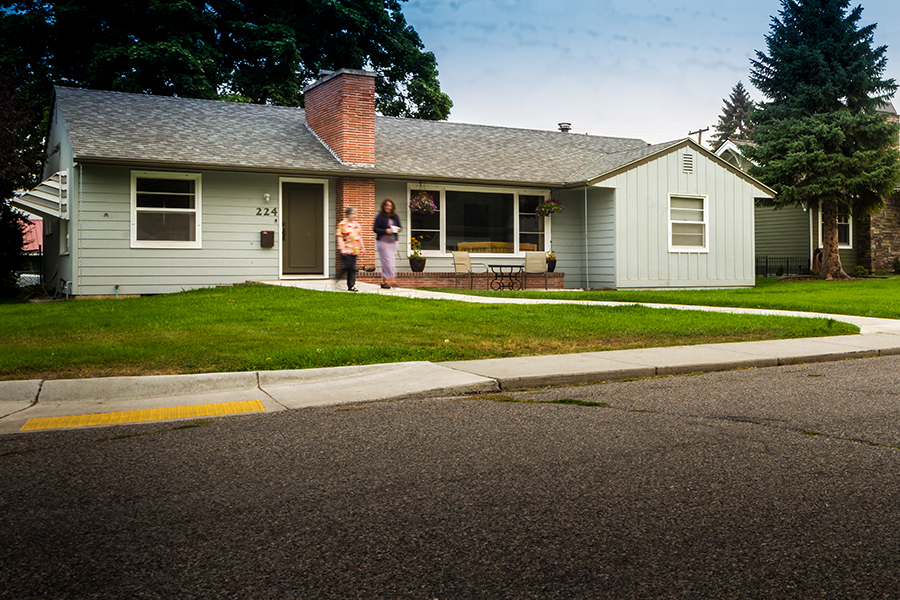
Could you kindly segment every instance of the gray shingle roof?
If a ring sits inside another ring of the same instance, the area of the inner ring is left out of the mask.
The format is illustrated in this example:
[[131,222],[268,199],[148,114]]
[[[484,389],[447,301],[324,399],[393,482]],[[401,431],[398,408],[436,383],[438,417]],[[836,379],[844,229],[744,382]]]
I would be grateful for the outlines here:
[[341,164],[307,128],[303,109],[57,87],[56,98],[78,161],[106,162],[271,171],[288,173],[363,174],[430,181],[477,181],[497,183],[561,186],[582,183],[672,145],[651,146],[639,139],[601,137],[567,133],[383,117],[376,117],[375,141],[377,158],[374,167]]

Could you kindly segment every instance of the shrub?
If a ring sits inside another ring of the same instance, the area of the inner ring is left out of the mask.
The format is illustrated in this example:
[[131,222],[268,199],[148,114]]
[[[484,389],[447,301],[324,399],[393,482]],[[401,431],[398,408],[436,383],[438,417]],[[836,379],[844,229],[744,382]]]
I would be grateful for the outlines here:
[[900,274],[900,256],[898,256],[893,259],[893,272],[897,274]]
[[857,265],[854,270],[854,277],[860,278],[869,277],[869,272],[865,267],[861,265]]
[[0,202],[0,296],[11,297],[18,293],[17,285],[18,279],[17,271],[22,267],[22,250],[24,239],[25,220],[20,213],[14,210],[5,202]]

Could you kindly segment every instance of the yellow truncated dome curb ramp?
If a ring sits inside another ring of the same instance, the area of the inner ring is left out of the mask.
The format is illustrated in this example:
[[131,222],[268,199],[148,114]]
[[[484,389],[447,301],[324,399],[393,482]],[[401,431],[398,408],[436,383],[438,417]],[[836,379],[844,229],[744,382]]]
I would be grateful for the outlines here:
[[27,431],[99,425],[120,424],[182,418],[189,418],[259,412],[265,412],[265,408],[260,400],[254,400],[183,406],[89,414],[83,415],[50,417],[29,419],[19,431]]

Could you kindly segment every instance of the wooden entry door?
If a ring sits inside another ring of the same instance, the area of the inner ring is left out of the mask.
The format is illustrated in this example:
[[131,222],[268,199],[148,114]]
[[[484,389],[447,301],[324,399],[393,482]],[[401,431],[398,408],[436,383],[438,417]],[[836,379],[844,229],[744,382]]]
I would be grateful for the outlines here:
[[320,184],[296,183],[285,183],[283,189],[282,218],[282,270],[284,275],[321,275],[325,273],[324,256],[324,186]]

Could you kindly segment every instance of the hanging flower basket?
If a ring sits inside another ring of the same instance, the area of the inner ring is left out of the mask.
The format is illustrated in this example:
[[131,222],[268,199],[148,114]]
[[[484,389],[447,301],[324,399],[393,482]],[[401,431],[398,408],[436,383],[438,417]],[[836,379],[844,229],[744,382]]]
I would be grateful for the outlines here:
[[537,207],[535,211],[539,216],[546,217],[554,213],[561,213],[564,209],[560,201],[554,198],[551,198],[540,203]]
[[415,213],[434,214],[438,209],[431,193],[424,191],[420,191],[413,196],[409,205],[411,212]]

